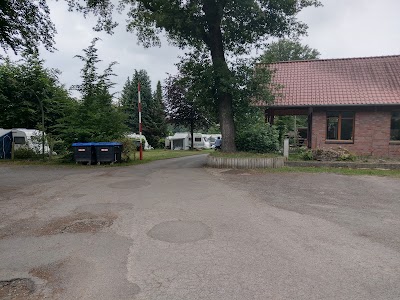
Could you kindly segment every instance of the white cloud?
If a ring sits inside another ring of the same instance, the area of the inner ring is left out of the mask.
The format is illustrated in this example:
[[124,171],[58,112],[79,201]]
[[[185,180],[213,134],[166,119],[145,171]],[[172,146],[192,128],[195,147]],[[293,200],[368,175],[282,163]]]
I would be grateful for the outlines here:
[[400,54],[400,20],[397,15],[400,10],[400,0],[323,0],[323,7],[307,9],[300,14],[300,19],[309,25],[308,36],[303,38],[303,42],[320,51],[323,58],[332,58],[353,57],[374,56]]

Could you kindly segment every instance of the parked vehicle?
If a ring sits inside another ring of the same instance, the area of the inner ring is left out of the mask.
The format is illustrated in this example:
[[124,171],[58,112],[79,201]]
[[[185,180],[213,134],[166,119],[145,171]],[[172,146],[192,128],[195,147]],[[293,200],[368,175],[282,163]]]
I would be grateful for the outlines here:
[[[187,132],[184,132],[180,133],[176,133],[172,136],[168,136],[165,140],[165,147],[166,149],[177,150],[189,150],[191,146],[191,134]],[[201,133],[195,133],[193,134],[194,142],[193,140],[193,145],[195,149],[210,149],[211,147],[206,136]]]
[[[135,143],[136,145],[138,151],[140,147],[140,135],[135,133],[131,133],[126,136],[129,138],[131,138],[135,140]],[[143,146],[143,150],[149,150],[154,149],[147,141],[146,137],[142,134],[141,137],[143,143],[144,140]]]

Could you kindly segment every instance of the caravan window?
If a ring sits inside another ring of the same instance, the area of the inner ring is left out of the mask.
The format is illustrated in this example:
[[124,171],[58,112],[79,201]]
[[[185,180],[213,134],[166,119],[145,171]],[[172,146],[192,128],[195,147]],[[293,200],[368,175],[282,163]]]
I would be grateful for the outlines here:
[[201,137],[195,137],[195,142],[201,142]]
[[17,144],[25,144],[26,142],[24,137],[14,137],[14,143]]

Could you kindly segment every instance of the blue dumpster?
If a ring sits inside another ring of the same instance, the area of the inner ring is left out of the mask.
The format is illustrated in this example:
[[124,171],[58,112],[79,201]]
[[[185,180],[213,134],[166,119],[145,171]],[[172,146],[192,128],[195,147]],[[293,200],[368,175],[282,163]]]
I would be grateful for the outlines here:
[[119,163],[121,162],[122,146],[122,144],[117,142],[101,142],[97,143],[94,143],[94,145],[96,156],[97,163],[99,164],[103,162],[110,163],[118,162]]
[[74,149],[74,158],[76,162],[87,163],[89,164],[96,163],[96,156],[95,149],[94,147],[95,143],[73,143],[72,145]]

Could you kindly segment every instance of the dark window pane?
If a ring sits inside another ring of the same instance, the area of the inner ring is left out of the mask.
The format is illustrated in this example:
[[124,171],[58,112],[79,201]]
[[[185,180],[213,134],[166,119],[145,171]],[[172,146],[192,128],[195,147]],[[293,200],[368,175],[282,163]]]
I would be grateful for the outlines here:
[[339,117],[339,112],[327,112],[327,117]]
[[390,139],[393,140],[400,140],[400,112],[394,112],[392,113],[391,124],[391,128]]
[[23,137],[14,137],[14,143],[17,144],[25,144],[25,138]]
[[342,119],[341,126],[341,140],[352,140],[353,138],[353,119]]
[[195,142],[201,142],[201,138],[199,137],[195,137]]
[[342,118],[354,118],[354,112],[342,112]]
[[338,124],[339,118],[337,117],[328,117],[327,122],[327,139],[333,140],[337,140],[338,138]]

